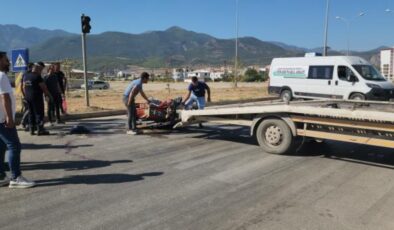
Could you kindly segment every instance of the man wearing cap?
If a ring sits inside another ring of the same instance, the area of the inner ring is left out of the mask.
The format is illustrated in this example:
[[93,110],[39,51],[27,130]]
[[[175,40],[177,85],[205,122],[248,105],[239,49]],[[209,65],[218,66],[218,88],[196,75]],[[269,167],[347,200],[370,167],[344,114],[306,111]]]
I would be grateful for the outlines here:
[[149,75],[147,72],[143,72],[140,78],[133,81],[128,85],[124,93],[123,98],[123,102],[125,105],[127,109],[128,114],[127,129],[127,134],[130,135],[134,135],[138,134],[138,131],[136,125],[137,116],[136,112],[135,97],[140,93],[143,98],[149,103],[150,102],[143,90],[143,84],[147,83],[149,79]]
[[44,105],[43,92],[45,95],[47,100],[51,100],[51,96],[41,76],[42,71],[45,67],[44,63],[40,62],[34,64],[33,68],[31,73],[27,73],[24,77],[23,82],[23,93],[28,104],[29,110],[30,111],[29,116],[29,122],[30,134],[34,135],[37,129],[37,135],[49,135],[49,132],[44,129]]
[[[35,183],[26,179],[21,175],[20,162],[21,145],[15,125],[14,121],[15,113],[15,99],[12,88],[7,75],[10,65],[9,60],[5,52],[0,52],[0,186],[9,185],[10,188],[27,188],[35,186]],[[6,150],[8,150],[8,162],[11,173],[11,180],[6,175],[4,165],[4,161]]]

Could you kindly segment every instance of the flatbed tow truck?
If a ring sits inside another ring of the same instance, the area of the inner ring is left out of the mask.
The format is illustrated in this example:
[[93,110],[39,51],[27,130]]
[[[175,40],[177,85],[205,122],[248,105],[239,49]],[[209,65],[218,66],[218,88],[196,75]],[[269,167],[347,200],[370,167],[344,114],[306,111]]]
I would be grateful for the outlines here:
[[292,148],[295,142],[298,137],[309,138],[320,140],[331,140],[355,143],[390,148],[394,148],[394,102],[358,101],[332,100],[318,100],[320,101],[282,102],[277,101],[265,102],[261,102],[207,107],[203,110],[185,110],[179,111],[179,116],[180,122],[175,125],[175,128],[189,125],[195,123],[206,122],[246,126],[250,127],[250,135],[256,138],[259,144],[264,151],[274,154],[281,154],[288,153]]

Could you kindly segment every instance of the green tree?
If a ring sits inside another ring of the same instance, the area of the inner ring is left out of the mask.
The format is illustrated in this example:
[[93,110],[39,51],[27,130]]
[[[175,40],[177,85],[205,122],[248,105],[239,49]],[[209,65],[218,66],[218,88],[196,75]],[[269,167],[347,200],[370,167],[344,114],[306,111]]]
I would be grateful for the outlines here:
[[260,79],[264,82],[268,80],[269,76],[268,72],[266,71],[264,72],[260,72],[262,76],[262,79]]
[[245,72],[244,79],[242,79],[246,82],[252,82],[261,81],[261,77],[262,78],[258,71],[254,69],[249,69]]
[[253,68],[246,70],[244,77],[243,76],[243,81],[248,82],[263,82],[267,80],[268,78],[268,73],[264,72],[260,72]]
[[222,81],[225,82],[232,82],[234,78],[234,74],[230,73],[225,73],[222,78]]

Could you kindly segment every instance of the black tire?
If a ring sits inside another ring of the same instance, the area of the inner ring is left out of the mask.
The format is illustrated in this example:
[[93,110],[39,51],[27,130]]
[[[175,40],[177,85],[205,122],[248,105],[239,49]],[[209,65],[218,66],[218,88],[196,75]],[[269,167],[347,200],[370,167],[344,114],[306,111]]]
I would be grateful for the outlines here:
[[284,102],[288,102],[292,100],[293,99],[291,90],[287,89],[286,89],[282,91],[280,95],[280,99]]
[[105,85],[103,88],[104,90],[108,89],[108,86]]
[[256,133],[256,137],[259,144],[262,149],[266,152],[273,154],[283,154],[288,153],[291,148],[293,144],[294,138],[290,128],[283,120],[277,119],[268,119],[261,122],[258,127]]
[[364,94],[360,93],[354,93],[348,98],[351,100],[359,100],[363,101],[366,100],[366,96]]

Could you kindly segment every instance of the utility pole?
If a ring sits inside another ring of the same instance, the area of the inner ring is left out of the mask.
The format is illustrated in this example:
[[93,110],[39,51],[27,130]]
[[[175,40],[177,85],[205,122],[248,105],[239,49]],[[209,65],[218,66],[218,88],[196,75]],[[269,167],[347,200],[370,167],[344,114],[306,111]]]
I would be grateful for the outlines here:
[[89,99],[89,89],[87,77],[87,65],[86,46],[86,34],[89,33],[90,33],[91,26],[90,25],[90,20],[91,20],[89,16],[85,16],[83,13],[81,17],[82,35],[82,50],[83,62],[84,74],[85,94],[85,98],[86,106],[88,107],[90,106]]
[[88,107],[90,106],[89,99],[89,89],[87,77],[87,68],[86,51],[86,34],[84,33],[82,33],[82,49],[83,61],[84,75],[85,93],[85,98],[86,106]]
[[238,0],[236,0],[236,32],[235,52],[235,58],[234,75],[234,87],[237,88],[238,74]]
[[329,10],[330,0],[327,0],[326,9],[325,26],[324,44],[323,56],[327,56],[328,50],[328,44],[327,46],[328,40],[328,24],[329,14]]

